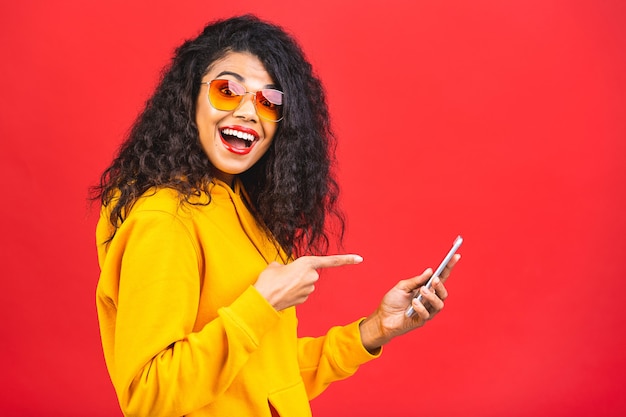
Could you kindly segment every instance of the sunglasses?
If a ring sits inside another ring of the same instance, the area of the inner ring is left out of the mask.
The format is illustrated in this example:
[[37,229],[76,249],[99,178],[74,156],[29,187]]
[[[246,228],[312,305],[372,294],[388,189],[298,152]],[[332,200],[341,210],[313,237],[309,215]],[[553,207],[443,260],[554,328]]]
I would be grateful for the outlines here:
[[262,118],[272,122],[279,122],[283,117],[283,92],[275,89],[262,89],[256,92],[250,92],[246,91],[245,87],[235,81],[223,79],[216,79],[209,82],[202,82],[209,86],[208,91],[208,97],[211,104],[215,109],[223,111],[232,111],[239,107],[245,95],[252,94],[255,108],[258,115]]

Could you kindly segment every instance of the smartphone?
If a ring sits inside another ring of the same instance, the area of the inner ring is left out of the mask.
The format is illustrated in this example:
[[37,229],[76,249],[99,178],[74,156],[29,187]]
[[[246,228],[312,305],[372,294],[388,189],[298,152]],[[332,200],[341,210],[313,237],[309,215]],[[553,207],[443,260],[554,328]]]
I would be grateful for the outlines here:
[[[429,290],[432,285],[434,278],[440,276],[446,266],[452,258],[456,252],[463,242],[463,239],[459,234],[454,241],[452,247],[443,260],[439,266],[435,271],[425,285]],[[412,306],[409,306],[406,312],[406,317],[411,317],[415,312]],[[415,293],[414,298],[417,298],[421,303],[422,299],[422,295],[418,288]]]

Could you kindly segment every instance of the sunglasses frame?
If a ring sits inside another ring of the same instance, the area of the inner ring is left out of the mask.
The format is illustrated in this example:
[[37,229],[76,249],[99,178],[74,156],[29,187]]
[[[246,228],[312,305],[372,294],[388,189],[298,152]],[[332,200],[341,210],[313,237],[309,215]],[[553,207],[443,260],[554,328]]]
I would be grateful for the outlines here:
[[[261,118],[268,121],[277,123],[281,121],[284,117],[281,110],[280,119],[274,120],[262,115],[257,106],[257,98],[258,94],[268,90],[280,93],[280,95],[284,97],[284,93],[280,90],[268,88],[259,90],[255,92],[252,92],[245,90],[245,87],[239,83],[233,80],[225,79],[221,78],[217,78],[210,81],[201,82],[201,84],[205,84],[208,86],[207,91],[207,97],[212,107],[218,110],[223,111],[233,111],[237,109],[241,104],[245,95],[250,94],[253,96],[253,102],[257,115]],[[211,84],[217,81],[226,82],[235,84],[241,86],[245,93],[241,94],[234,94],[239,97],[239,101],[235,107],[229,110],[225,109],[220,109],[212,102],[211,97]],[[282,104],[278,105],[274,103],[276,105],[282,108]],[[267,100],[267,96],[263,95],[266,100]]]

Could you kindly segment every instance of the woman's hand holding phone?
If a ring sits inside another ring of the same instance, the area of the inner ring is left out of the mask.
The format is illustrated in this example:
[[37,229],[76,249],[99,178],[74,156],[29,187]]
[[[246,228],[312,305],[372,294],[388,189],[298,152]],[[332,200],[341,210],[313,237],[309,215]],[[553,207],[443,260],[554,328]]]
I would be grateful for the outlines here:
[[463,241],[460,235],[455,241],[453,246],[435,272],[429,268],[419,275],[408,279],[399,281],[383,298],[377,310],[363,321],[360,326],[363,345],[369,352],[375,352],[383,345],[387,343],[393,338],[420,327],[433,318],[443,307],[448,294],[444,284],[461,256],[455,253]]

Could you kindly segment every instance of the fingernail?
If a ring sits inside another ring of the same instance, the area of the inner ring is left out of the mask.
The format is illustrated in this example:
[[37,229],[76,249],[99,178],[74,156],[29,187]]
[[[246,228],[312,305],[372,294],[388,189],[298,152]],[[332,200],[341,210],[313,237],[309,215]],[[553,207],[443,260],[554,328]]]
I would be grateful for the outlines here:
[[424,286],[422,287],[421,288],[422,292],[425,294],[430,294],[431,291],[425,286]]
[[363,258],[362,257],[358,255],[354,255],[354,263],[357,264],[362,262],[363,260]]

